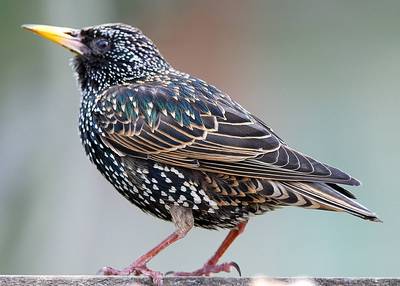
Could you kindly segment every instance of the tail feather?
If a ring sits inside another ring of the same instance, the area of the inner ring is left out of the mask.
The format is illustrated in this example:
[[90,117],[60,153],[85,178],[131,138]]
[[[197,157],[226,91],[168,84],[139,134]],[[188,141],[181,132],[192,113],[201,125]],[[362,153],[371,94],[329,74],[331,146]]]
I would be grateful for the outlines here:
[[343,211],[364,219],[376,222],[382,222],[377,216],[376,214],[354,200],[355,198],[350,192],[336,185],[320,183],[296,182],[280,182],[285,186],[287,190],[292,192],[309,200],[313,203],[316,208],[320,209],[338,211]]

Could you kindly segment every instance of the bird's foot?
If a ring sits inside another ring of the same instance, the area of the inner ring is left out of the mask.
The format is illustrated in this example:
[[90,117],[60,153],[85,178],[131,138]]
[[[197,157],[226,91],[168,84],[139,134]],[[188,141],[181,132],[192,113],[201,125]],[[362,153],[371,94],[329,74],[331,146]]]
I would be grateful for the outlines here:
[[227,272],[230,273],[233,267],[239,274],[239,276],[241,276],[241,272],[240,268],[238,264],[234,262],[227,262],[225,263],[217,264],[213,264],[207,263],[201,268],[195,271],[191,272],[167,272],[166,275],[181,276],[208,276],[213,273]]
[[162,286],[162,282],[163,274],[160,272],[149,269],[145,264],[141,265],[137,265],[133,264],[121,270],[118,270],[111,267],[103,267],[99,272],[99,274],[110,276],[132,275],[136,276],[143,275],[151,278],[152,279],[154,284],[158,286]]

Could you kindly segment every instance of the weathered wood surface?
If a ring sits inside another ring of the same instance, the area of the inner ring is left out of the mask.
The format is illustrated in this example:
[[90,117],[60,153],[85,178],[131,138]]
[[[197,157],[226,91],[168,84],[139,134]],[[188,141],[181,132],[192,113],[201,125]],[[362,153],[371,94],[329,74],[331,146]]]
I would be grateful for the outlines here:
[[[266,277],[244,278],[232,278],[214,277],[210,278],[202,277],[189,277],[185,278],[175,277],[166,277],[163,281],[165,286],[185,286],[189,285],[198,286],[273,286],[328,286],[335,285],[348,286],[353,285],[378,286],[389,286],[400,285],[400,278],[272,278]],[[89,276],[24,276],[0,275],[0,286],[70,286],[74,285],[81,286],[148,286],[153,285],[149,278],[139,277],[127,277],[123,276],[119,277]]]

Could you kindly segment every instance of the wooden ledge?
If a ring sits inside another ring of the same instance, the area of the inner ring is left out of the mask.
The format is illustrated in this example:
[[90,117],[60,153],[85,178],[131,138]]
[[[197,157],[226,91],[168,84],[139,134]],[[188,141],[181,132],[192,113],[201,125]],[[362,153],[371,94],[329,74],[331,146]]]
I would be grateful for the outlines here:
[[[353,285],[378,286],[389,286],[400,285],[400,278],[278,278],[262,277],[246,278],[202,277],[189,277],[185,278],[179,277],[166,277],[163,281],[164,286],[185,286],[189,285],[198,286],[220,286],[224,285],[231,286],[284,286],[288,285],[295,286],[328,286],[335,285],[348,286]],[[149,278],[141,277],[122,276],[118,277],[92,276],[54,276],[32,275],[0,275],[0,286],[69,286],[73,285],[82,286],[148,286],[153,285]]]

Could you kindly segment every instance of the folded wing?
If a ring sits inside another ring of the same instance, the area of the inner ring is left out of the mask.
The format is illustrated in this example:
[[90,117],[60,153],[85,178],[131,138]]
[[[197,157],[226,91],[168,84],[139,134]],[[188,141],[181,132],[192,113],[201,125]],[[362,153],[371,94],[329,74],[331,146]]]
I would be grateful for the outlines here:
[[93,115],[99,128],[99,135],[106,144],[121,155],[148,158],[163,163],[206,171],[231,175],[275,180],[320,182],[358,185],[359,182],[342,171],[317,161],[290,148],[267,126],[260,120],[249,113],[223,93],[202,81],[191,77],[186,77],[177,81],[171,80],[167,82],[158,80],[151,83],[112,87],[97,98],[93,111]]

